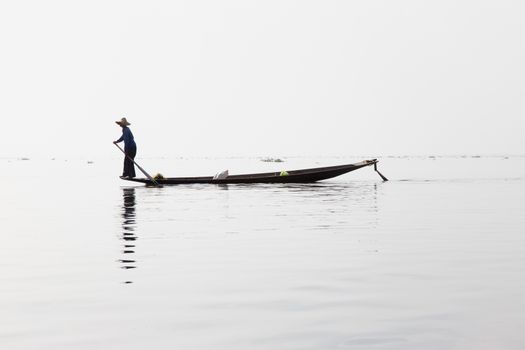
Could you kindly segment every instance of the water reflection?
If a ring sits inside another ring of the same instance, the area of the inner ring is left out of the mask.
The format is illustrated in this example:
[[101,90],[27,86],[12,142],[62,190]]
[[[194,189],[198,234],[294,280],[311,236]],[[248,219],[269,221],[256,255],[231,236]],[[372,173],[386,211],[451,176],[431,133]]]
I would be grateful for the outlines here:
[[[132,269],[136,268],[136,260],[134,260],[133,255],[135,252],[135,241],[138,239],[135,233],[136,225],[136,205],[135,188],[123,188],[123,203],[121,212],[122,218],[122,238],[124,242],[124,248],[122,252],[124,254],[123,258],[119,260],[122,269]],[[124,283],[132,283],[131,281],[127,281]]]

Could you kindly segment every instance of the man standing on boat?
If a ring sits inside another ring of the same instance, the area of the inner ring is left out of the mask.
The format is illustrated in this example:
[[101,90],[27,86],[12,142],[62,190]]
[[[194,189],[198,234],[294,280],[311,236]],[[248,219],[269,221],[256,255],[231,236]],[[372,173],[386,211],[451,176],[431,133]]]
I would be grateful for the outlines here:
[[131,131],[128,127],[131,124],[125,119],[127,118],[123,118],[115,123],[122,127],[122,136],[117,140],[112,143],[116,144],[124,141],[124,150],[125,154],[123,174],[122,174],[121,178],[133,178],[136,176],[135,171],[133,159],[135,158],[137,150],[136,144],[134,140],[134,137]]

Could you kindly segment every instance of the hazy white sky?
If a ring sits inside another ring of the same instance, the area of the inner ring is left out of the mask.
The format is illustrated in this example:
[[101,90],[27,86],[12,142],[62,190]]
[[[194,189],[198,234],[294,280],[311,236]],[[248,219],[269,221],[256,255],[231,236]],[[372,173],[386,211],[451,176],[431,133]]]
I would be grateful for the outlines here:
[[500,153],[525,153],[524,125],[525,67],[525,2],[504,0],[490,1],[390,1],[270,1],[129,1],[0,1],[0,156],[103,156],[117,153],[111,142],[121,135],[114,121],[124,116],[131,122],[141,156],[200,155],[352,155]]

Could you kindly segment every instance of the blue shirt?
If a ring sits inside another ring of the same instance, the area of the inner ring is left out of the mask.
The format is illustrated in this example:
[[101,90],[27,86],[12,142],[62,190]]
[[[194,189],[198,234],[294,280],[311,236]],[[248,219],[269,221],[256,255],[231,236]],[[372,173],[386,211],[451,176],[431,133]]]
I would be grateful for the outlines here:
[[117,143],[124,141],[124,145],[126,149],[132,148],[136,148],[136,143],[135,145],[134,137],[131,131],[128,127],[123,127],[122,130],[122,135],[117,141]]

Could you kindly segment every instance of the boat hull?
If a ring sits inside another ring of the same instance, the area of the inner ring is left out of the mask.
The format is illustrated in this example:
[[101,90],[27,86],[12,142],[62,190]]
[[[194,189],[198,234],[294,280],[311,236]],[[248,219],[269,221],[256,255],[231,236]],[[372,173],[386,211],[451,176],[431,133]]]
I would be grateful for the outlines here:
[[[311,183],[336,177],[344,174],[367,166],[371,166],[377,164],[377,159],[367,160],[358,163],[334,166],[286,171],[286,175],[279,172],[264,173],[237,175],[231,175],[224,179],[215,179],[211,176],[197,177],[183,177],[155,179],[159,185],[197,184],[239,184],[262,183]],[[153,185],[152,181],[146,178],[124,179],[133,182],[143,183],[147,185]]]

